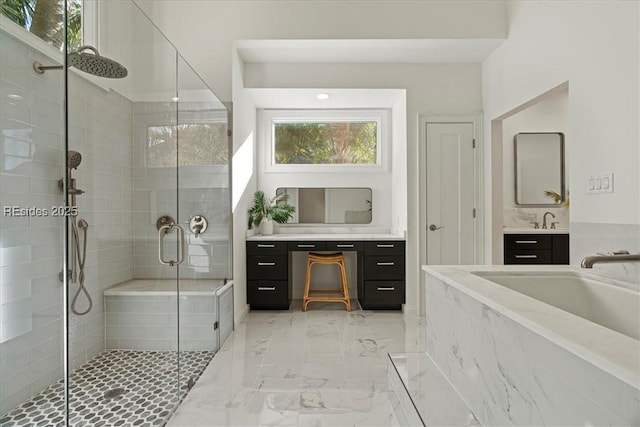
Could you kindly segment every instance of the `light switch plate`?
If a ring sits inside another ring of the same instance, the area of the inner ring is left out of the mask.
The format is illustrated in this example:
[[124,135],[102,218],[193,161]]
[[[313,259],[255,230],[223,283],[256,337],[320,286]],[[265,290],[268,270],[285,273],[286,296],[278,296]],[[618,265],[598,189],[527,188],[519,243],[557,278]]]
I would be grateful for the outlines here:
[[587,185],[587,194],[613,193],[614,183],[614,176],[613,172],[603,174],[593,175],[588,178]]

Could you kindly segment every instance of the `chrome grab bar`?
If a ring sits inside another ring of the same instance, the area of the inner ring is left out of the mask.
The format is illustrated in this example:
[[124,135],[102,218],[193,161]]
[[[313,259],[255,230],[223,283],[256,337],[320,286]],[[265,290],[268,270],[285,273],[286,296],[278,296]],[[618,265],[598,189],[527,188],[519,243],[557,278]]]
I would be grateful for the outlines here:
[[[161,264],[165,265],[174,266],[182,264],[185,258],[186,250],[186,246],[185,231],[183,227],[176,223],[172,223],[163,225],[158,228],[159,238],[158,240],[159,244],[159,260]],[[164,259],[164,236],[169,233],[173,231],[173,229],[178,229],[180,242],[179,247],[178,260],[168,260]]]

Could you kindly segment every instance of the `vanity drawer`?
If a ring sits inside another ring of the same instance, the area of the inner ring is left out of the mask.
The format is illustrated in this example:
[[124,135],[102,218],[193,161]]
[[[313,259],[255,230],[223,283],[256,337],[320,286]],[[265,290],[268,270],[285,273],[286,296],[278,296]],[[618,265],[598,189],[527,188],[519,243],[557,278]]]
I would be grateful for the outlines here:
[[247,280],[267,280],[272,279],[276,280],[281,279],[286,280],[288,276],[287,256],[249,256],[247,259]]
[[348,241],[330,241],[326,243],[325,251],[361,251],[363,246],[362,242]]
[[291,298],[289,294],[289,290],[287,281],[277,281],[261,280],[251,281],[247,281],[247,303],[251,305],[251,308],[289,309]]
[[383,281],[375,280],[373,281],[364,281],[364,287],[366,308],[386,308],[393,309],[398,308],[398,306],[405,303],[405,281]]
[[374,241],[370,242],[365,242],[365,255],[404,255],[405,245],[405,241]]
[[405,261],[404,256],[364,256],[364,262],[365,280],[374,280],[403,279],[405,275]]
[[302,242],[288,242],[288,251],[325,251],[326,242],[322,241],[304,241]]
[[506,250],[505,255],[504,264],[552,264],[552,250],[532,250],[522,249],[520,250]]
[[283,241],[247,241],[246,243],[247,255],[287,255],[287,242]]
[[504,234],[504,245],[507,250],[511,249],[515,250],[526,249],[552,249],[552,234]]

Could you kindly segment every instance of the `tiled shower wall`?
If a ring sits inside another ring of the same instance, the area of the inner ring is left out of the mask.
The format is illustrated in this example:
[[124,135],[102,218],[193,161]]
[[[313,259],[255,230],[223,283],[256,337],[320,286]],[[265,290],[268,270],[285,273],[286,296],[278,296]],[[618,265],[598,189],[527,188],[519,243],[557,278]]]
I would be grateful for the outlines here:
[[[186,229],[186,259],[180,267],[180,277],[185,279],[230,278],[230,249],[229,245],[230,205],[228,165],[190,165],[180,166],[177,172],[175,168],[147,167],[145,146],[147,126],[175,123],[175,104],[155,102],[138,102],[134,105],[136,145],[134,155],[134,204],[135,214],[134,229],[135,277],[141,279],[157,278],[168,279],[176,277],[176,269],[158,264],[158,234],[156,222],[160,216],[170,215]],[[203,215],[208,221],[208,227],[204,234],[197,236],[188,230],[189,219],[196,215]],[[167,258],[175,257],[176,231],[165,237],[165,252]],[[199,111],[204,107],[200,104],[181,103],[180,108],[186,111]],[[211,120],[211,113],[203,113],[207,120]],[[181,120],[189,113],[179,112]],[[180,192],[175,192],[179,181]]]
[[[8,217],[3,214],[0,218],[1,318],[0,361],[0,415],[62,377],[62,286],[58,278],[62,263],[63,218],[52,214],[51,207],[64,204],[57,182],[64,175],[64,92],[62,71],[50,71],[38,76],[31,67],[34,59],[46,64],[57,62],[4,32],[0,33],[1,137],[1,170],[0,189],[2,206],[34,207],[49,210],[49,216]],[[79,217],[88,220],[89,228],[85,283],[93,299],[93,308],[88,315],[70,319],[72,366],[81,364],[104,348],[104,325],[102,289],[133,277],[132,154],[132,102],[114,92],[106,92],[71,71],[69,83],[70,99],[69,148],[80,152],[83,157],[81,165],[73,174],[78,180],[77,187],[87,192],[78,198]],[[84,308],[84,299],[80,296],[79,307]],[[72,284],[71,295],[77,286]]]

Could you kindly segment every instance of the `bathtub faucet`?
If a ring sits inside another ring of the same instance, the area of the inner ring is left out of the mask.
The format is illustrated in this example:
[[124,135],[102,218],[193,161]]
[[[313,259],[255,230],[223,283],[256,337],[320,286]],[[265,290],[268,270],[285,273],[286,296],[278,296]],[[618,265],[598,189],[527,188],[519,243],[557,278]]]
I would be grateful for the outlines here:
[[611,255],[603,255],[589,256],[584,258],[581,263],[581,268],[592,268],[595,263],[605,263],[624,262],[628,262],[633,261],[640,262],[640,254],[630,254],[627,250],[614,251]]

